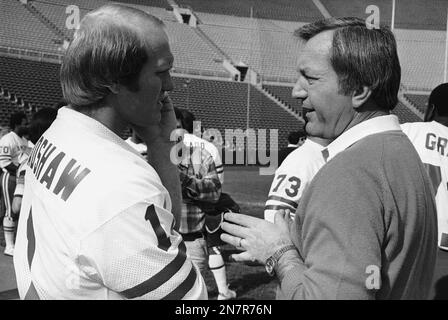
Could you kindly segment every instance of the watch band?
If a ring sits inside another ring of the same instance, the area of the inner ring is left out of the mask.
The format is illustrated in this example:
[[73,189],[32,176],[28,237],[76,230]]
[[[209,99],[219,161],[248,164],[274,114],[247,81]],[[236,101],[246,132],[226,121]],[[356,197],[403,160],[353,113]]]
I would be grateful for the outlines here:
[[267,272],[270,276],[274,276],[275,272],[275,267],[276,267],[281,256],[286,252],[290,250],[296,250],[296,248],[294,245],[290,244],[282,247],[279,249],[271,256],[266,260],[265,267]]
[[275,260],[276,264],[277,263],[281,256],[286,252],[290,250],[296,250],[296,248],[295,246],[291,244],[292,245],[287,245],[283,247],[282,247],[275,252],[271,257],[271,258]]

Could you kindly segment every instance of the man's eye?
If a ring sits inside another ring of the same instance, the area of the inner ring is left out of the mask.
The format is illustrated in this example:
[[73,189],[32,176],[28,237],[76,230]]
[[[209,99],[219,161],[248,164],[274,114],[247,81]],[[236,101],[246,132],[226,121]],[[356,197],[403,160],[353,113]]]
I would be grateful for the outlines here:
[[318,79],[313,77],[311,77],[306,75],[304,76],[309,84],[311,84],[316,80]]

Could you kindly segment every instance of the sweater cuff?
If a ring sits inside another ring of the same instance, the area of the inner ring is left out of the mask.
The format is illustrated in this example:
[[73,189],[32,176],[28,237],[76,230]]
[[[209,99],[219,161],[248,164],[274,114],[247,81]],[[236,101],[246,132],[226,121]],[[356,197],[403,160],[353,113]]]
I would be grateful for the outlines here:
[[300,259],[296,260],[293,267],[292,267],[284,273],[282,279],[280,281],[280,289],[285,299],[293,299],[295,295],[298,288],[302,286],[303,279],[303,275],[306,270],[306,267]]

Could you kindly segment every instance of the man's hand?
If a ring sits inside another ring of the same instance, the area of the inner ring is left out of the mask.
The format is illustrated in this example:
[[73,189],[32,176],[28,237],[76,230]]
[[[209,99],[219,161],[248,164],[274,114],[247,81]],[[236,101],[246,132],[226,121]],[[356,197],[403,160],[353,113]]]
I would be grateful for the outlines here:
[[157,124],[147,127],[141,127],[137,126],[133,127],[133,128],[140,137],[146,143],[149,148],[154,144],[156,145],[160,143],[166,143],[173,144],[170,140],[170,136],[172,131],[176,129],[176,119],[173,105],[172,101],[167,92],[165,92],[163,98],[160,103],[162,103],[161,111],[161,121]]
[[226,232],[221,235],[222,240],[244,251],[243,253],[231,255],[235,261],[257,261],[265,265],[266,260],[280,248],[286,245],[293,244],[289,237],[289,225],[290,221],[289,214],[289,210],[279,210],[275,216],[275,224],[265,220],[241,214],[230,213],[226,213],[224,217],[226,221],[222,225],[222,229]]

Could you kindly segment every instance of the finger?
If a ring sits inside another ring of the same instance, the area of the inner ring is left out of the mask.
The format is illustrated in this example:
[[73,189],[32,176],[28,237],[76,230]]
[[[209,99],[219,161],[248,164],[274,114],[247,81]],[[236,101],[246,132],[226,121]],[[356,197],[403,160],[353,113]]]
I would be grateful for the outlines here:
[[245,227],[230,223],[226,222],[224,222],[221,224],[221,228],[227,233],[231,235],[235,236],[239,238],[247,238],[251,230]]
[[250,254],[246,251],[238,254],[232,254],[231,257],[234,261],[239,262],[253,262],[257,260]]
[[224,214],[224,219],[231,222],[245,227],[254,226],[261,221],[265,220],[253,217],[244,214],[238,213],[228,212]]
[[223,233],[220,236],[221,240],[229,244],[235,246],[233,247],[242,248],[240,247],[239,246],[241,237],[236,237],[229,234]]

